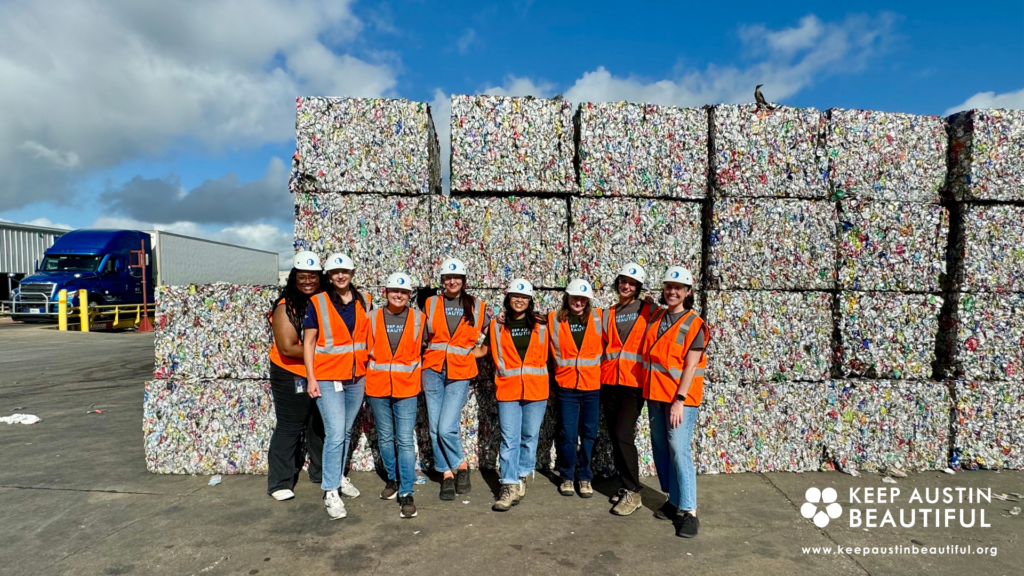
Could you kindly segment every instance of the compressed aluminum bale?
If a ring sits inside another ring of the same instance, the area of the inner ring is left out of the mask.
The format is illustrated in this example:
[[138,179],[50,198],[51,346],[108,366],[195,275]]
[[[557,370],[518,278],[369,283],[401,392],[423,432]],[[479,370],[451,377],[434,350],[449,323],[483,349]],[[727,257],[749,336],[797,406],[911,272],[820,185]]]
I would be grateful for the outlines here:
[[822,143],[826,118],[823,113],[813,108],[795,108],[780,106],[770,110],[748,105],[717,105],[712,108],[710,146],[712,151],[711,164],[716,190],[721,196],[744,197],[774,197],[823,198],[827,196],[827,170]]
[[207,379],[173,380],[151,380],[145,383],[143,425],[146,465],[150,472],[165,474],[265,474],[267,470],[267,451],[276,421],[269,380]]
[[948,388],[940,382],[893,380],[834,380],[828,382],[827,428],[825,436],[829,463],[844,470],[860,470],[878,472],[895,469],[907,472],[940,469],[947,467],[950,424],[950,400]]
[[576,179],[573,161],[575,155],[573,114],[570,104],[563,99],[539,99],[531,97],[516,97],[481,95],[453,95],[451,102],[451,190],[458,192],[572,192],[576,190]]
[[1024,292],[1024,207],[1009,205],[967,205],[961,207],[962,217],[957,220],[962,229],[954,237],[960,241],[953,251],[961,255],[956,280],[961,290],[967,292]]
[[836,212],[835,203],[829,201],[780,199],[722,199],[713,203],[709,239],[708,270],[712,287],[719,289],[797,289],[805,290],[834,289],[836,280],[835,273]]
[[959,300],[955,322],[955,339],[951,351],[955,369],[954,373],[957,378],[968,380],[1005,380],[1024,381],[1024,320],[1024,294],[1005,294],[978,293],[952,295]]
[[614,103],[582,103],[577,112],[580,171],[580,193],[584,195],[614,196],[618,195],[702,199],[707,193],[707,149],[708,113],[706,108],[682,108],[652,104],[618,102]]
[[398,271],[407,272],[417,286],[424,286],[435,278],[436,270],[430,260],[431,238],[430,199],[394,196],[323,194],[297,194],[295,198],[295,250],[312,250],[324,258],[335,252],[347,253],[356,263],[356,285],[385,285],[389,274]]
[[561,198],[514,197],[504,198],[483,198],[451,197],[435,201],[433,206],[432,245],[432,260],[427,263],[430,270],[437,270],[445,258],[455,256],[466,262],[471,274],[471,285],[490,288],[506,288],[511,278],[522,277],[531,281],[535,287],[565,286],[569,259],[567,201]]
[[948,118],[950,142],[949,163],[949,185],[954,199],[962,201],[983,200],[1006,201],[1024,201],[1024,110],[994,110],[970,110],[957,113]]
[[954,447],[950,465],[955,469],[1024,469],[1024,387],[1020,383],[1000,382],[958,381],[954,383],[956,409],[953,413]]
[[209,285],[160,286],[155,289],[156,306],[154,347],[155,357],[154,378],[162,379],[173,378],[268,378],[270,364],[268,355],[272,341],[271,326],[266,314],[281,289],[271,286],[244,286],[222,283]]
[[825,426],[826,395],[823,383],[787,382],[745,384],[712,382],[707,383],[695,430],[695,458],[698,472],[711,474],[746,472],[812,471],[820,468]]
[[440,148],[428,104],[404,99],[301,97],[296,99],[296,150],[290,182],[291,191],[297,193],[365,192],[395,194],[407,194],[441,192]]
[[940,296],[925,294],[907,294],[883,292],[843,292],[840,297],[839,326],[842,340],[839,351],[840,372],[845,376],[865,376],[871,378],[926,379],[931,377],[935,360],[935,345],[939,327],[939,317],[944,301]]
[[621,267],[628,262],[637,262],[646,268],[649,286],[657,286],[666,268],[672,265],[683,265],[690,269],[699,286],[702,248],[701,203],[621,198],[571,198],[570,244],[573,264],[571,275],[588,279],[596,289],[611,287]]
[[945,120],[939,117],[863,110],[832,109],[827,112],[826,147],[829,164],[829,184],[835,197],[894,201],[935,203],[940,200],[939,193],[946,179],[947,134]]
[[710,329],[711,341],[708,347],[708,378],[714,382],[823,381],[831,374],[832,295],[824,292],[714,291],[708,291],[706,298],[707,311],[704,317]]
[[864,290],[889,290],[934,292],[942,289],[946,274],[946,251],[949,232],[949,214],[946,208],[937,205],[903,202],[888,202],[852,199],[840,202],[838,234],[838,278],[841,289]]

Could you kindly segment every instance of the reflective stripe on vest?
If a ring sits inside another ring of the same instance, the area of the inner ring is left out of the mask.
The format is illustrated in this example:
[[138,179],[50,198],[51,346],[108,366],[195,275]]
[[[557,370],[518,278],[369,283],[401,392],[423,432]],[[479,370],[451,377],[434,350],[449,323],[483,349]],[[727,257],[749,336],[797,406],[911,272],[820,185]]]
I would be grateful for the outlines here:
[[[407,307],[406,309],[408,313],[413,315],[414,324],[413,340],[418,338],[422,327],[421,320],[421,315],[414,310]],[[379,366],[375,369],[384,370],[388,370],[390,365],[391,364],[375,364],[372,360],[374,357],[374,352],[372,348],[369,351],[369,356],[371,360],[370,364],[374,366]],[[376,338],[376,328],[377,314],[375,313],[369,316],[372,332]],[[415,366],[419,366],[419,361],[417,361]],[[381,317],[384,315],[382,310]]]
[[[437,351],[443,350],[450,354],[461,356],[467,356],[472,354],[474,347],[462,347],[450,346],[448,342],[438,343],[431,342],[426,348],[426,350]],[[435,333],[433,328],[434,324],[434,316],[437,305],[440,302],[443,306],[443,300],[441,296],[433,296],[427,299],[427,328],[428,334],[432,337]],[[474,326],[479,333],[482,329],[483,317],[483,300],[477,299],[476,314]],[[449,334],[448,339],[450,341],[454,334]],[[462,321],[460,318],[460,325]]]
[[334,342],[328,307],[328,297],[323,291],[315,296],[319,304],[317,308],[319,311],[319,321],[324,333],[324,345],[315,347],[316,354],[324,354],[333,355],[351,353],[357,350],[367,350],[366,342],[356,343],[352,345],[336,346]]
[[[560,323],[556,312],[553,316],[552,338],[554,346],[554,355],[556,366],[563,367],[577,367],[600,366],[602,359],[602,355],[592,358],[579,358],[579,350],[577,350],[577,357],[572,359],[567,360],[562,357],[559,339]],[[602,333],[601,324],[602,319],[598,314],[596,310],[592,310],[592,318],[596,334],[600,337]]]
[[[676,340],[676,344],[681,346],[685,343],[685,339],[691,325],[698,316],[692,309],[681,319],[682,323],[679,329]],[[644,361],[644,368],[651,371],[657,371],[662,373],[666,373],[677,379],[681,378],[683,374],[682,370],[667,368],[658,363],[648,360]],[[655,327],[659,330],[661,321],[667,313],[667,310],[661,310],[656,318],[652,318],[652,323],[647,328]],[[655,338],[654,344],[656,345],[660,338]],[[667,332],[672,329],[672,325],[665,331]]]
[[[501,344],[502,331],[503,329],[502,324],[496,324],[496,345],[497,360],[496,371],[499,376],[504,377],[511,377],[525,375],[532,375],[543,376],[548,374],[547,367],[526,367],[524,359],[520,358],[521,364],[519,368],[509,369],[506,368]],[[545,345],[546,326],[541,324],[538,328],[539,345]]]

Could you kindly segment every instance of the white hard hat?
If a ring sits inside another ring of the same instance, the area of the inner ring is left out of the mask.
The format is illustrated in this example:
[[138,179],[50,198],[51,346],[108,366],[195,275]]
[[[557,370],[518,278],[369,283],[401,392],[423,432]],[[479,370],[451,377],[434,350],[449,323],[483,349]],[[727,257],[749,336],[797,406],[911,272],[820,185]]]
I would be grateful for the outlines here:
[[683,284],[689,286],[693,286],[693,277],[691,273],[687,268],[680,266],[671,266],[666,271],[663,282],[673,282]]
[[507,292],[511,294],[519,294],[534,297],[534,292],[533,287],[531,282],[525,279],[517,278],[511,281]]
[[466,268],[466,264],[462,261],[456,258],[449,258],[444,260],[441,267],[441,275],[460,275],[465,276],[467,275]]
[[413,286],[412,279],[406,274],[402,272],[397,272],[389,275],[386,285],[386,288],[391,289],[398,289],[413,290]]
[[341,253],[334,253],[329,256],[323,270],[328,271],[341,269],[348,270],[355,270],[355,265],[353,260],[348,255]]
[[300,251],[293,256],[293,268],[305,271],[322,271],[321,261],[318,255],[310,251]]
[[618,275],[631,278],[642,284],[646,282],[646,272],[642,266],[633,262],[629,262],[623,266]]
[[593,297],[593,289],[590,283],[583,279],[575,279],[569,283],[565,291],[568,295],[573,296],[585,297],[589,299]]

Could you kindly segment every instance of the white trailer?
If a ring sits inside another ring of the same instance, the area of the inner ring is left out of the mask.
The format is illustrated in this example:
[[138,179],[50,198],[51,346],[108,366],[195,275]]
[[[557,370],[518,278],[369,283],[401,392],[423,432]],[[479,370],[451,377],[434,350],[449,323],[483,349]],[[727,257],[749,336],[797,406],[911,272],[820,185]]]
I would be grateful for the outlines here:
[[153,269],[152,277],[156,285],[167,285],[208,284],[218,282],[246,285],[276,285],[278,281],[278,253],[259,250],[160,231],[147,231],[151,238],[153,258],[151,262]]

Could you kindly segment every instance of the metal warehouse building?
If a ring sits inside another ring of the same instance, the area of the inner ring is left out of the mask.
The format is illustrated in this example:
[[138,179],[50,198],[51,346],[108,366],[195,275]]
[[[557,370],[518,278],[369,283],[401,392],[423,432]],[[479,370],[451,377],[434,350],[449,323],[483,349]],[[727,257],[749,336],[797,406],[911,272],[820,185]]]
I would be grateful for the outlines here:
[[55,239],[69,230],[4,222],[0,221],[0,300],[9,300],[11,286],[17,286],[17,280],[33,273],[37,262],[42,260],[45,251],[54,244]]

